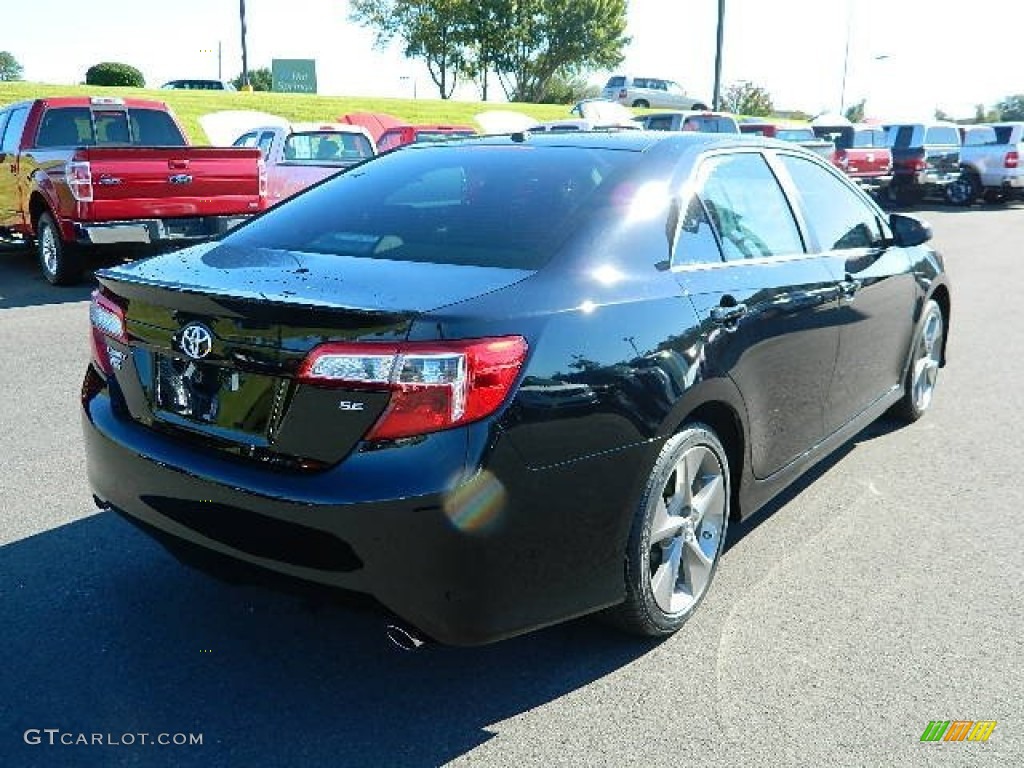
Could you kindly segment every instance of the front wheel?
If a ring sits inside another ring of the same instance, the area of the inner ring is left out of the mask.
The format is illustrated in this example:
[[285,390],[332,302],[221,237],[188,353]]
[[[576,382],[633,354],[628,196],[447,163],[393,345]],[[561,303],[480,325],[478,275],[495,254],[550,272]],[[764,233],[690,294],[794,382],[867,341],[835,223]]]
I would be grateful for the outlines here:
[[58,226],[50,212],[43,212],[36,223],[36,247],[38,260],[45,278],[51,285],[71,285],[79,282],[83,269],[80,251],[72,244],[64,243]]
[[626,554],[626,601],[606,611],[607,618],[628,632],[648,636],[666,636],[677,631],[696,609],[708,590],[723,549],[730,509],[730,478],[727,456],[718,438],[708,426],[696,423],[686,426],[665,443],[653,467],[634,518]]
[[893,415],[906,422],[911,423],[921,418],[931,405],[942,360],[945,332],[945,323],[941,309],[935,300],[929,300],[925,306],[923,315],[912,345],[911,361],[907,372],[902,399],[893,408]]

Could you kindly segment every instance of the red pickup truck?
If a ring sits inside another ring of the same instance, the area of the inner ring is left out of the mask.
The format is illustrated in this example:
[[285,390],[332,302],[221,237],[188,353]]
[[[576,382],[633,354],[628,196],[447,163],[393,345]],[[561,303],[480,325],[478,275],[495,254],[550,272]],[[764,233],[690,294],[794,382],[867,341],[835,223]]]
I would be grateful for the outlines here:
[[266,206],[266,175],[259,149],[190,147],[181,128],[165,104],[157,101],[118,98],[58,97],[13,103],[0,108],[0,231],[35,243],[39,262],[46,279],[53,284],[70,284],[80,280],[89,247],[122,244],[186,243],[206,239],[223,232]]

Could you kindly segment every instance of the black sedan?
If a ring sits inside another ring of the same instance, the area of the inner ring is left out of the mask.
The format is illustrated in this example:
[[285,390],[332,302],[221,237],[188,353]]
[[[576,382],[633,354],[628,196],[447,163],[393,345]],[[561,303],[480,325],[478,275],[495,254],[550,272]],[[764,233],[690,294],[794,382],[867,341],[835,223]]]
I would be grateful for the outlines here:
[[729,521],[747,516],[886,410],[913,422],[930,407],[951,313],[949,286],[926,225],[908,215],[887,215],[831,166],[796,145],[725,135],[622,132],[494,137],[407,148],[366,162],[303,193],[214,242],[103,271],[91,307],[93,356],[81,391],[89,475],[98,506],[124,514],[187,562],[244,561],[250,570],[372,594],[413,634],[452,644],[480,644],[597,611],[630,631],[655,636],[675,632],[703,600],[719,562]]

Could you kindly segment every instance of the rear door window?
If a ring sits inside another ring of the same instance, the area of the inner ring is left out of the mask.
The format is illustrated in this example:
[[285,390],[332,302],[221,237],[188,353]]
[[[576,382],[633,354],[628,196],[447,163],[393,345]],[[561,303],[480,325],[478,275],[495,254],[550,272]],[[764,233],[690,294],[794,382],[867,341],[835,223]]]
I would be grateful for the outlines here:
[[804,252],[803,243],[795,220],[784,193],[766,161],[759,153],[745,152],[711,157],[702,164],[699,174],[699,193],[721,242],[724,257],[728,261],[798,254]]

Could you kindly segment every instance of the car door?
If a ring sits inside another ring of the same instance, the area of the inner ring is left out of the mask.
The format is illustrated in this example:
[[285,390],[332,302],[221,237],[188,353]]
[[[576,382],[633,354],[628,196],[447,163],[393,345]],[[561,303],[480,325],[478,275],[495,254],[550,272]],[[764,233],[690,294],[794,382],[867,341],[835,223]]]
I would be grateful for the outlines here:
[[826,430],[835,431],[901,383],[914,325],[915,298],[918,290],[906,251],[894,245],[884,215],[866,196],[829,167],[808,158],[780,152],[775,156],[791,180],[806,222],[811,247],[824,258],[839,286],[839,353],[826,404]]
[[28,114],[28,107],[21,107],[0,113],[0,228],[21,228],[24,224],[22,198],[24,191],[19,180],[20,161],[19,156],[21,140]]
[[747,151],[712,154],[698,166],[695,185],[698,201],[722,250],[723,260],[718,263],[688,263],[685,242],[681,242],[673,267],[680,284],[691,300],[701,320],[706,362],[710,369],[731,377],[743,397],[747,413],[751,467],[756,478],[767,478],[818,443],[824,436],[824,404],[838,348],[836,282],[823,257],[806,253],[801,231],[780,185],[761,151]]

